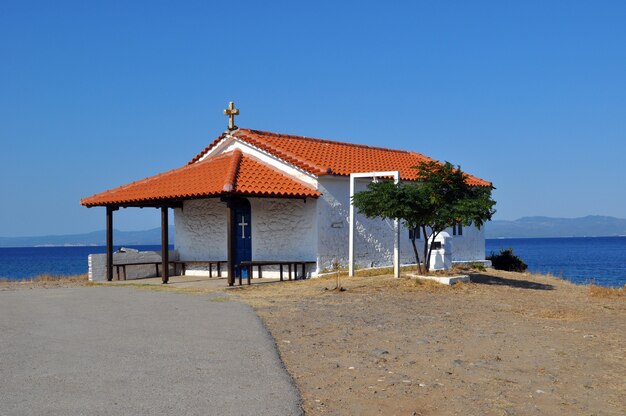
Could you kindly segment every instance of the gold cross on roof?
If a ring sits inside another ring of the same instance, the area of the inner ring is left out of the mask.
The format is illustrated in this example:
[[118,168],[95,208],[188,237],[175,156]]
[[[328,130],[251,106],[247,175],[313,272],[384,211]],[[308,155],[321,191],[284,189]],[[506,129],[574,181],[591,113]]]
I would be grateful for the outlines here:
[[227,115],[229,118],[229,123],[228,130],[231,131],[237,129],[237,127],[234,123],[234,119],[235,115],[239,115],[239,109],[235,108],[234,102],[229,102],[228,108],[224,110],[224,115]]

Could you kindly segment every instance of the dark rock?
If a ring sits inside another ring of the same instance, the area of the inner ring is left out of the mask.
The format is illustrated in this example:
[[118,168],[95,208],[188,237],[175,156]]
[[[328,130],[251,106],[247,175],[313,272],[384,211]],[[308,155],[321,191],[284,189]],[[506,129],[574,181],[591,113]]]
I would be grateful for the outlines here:
[[390,353],[386,350],[378,348],[376,348],[370,352],[371,354],[379,358],[383,358],[385,356],[389,354]]

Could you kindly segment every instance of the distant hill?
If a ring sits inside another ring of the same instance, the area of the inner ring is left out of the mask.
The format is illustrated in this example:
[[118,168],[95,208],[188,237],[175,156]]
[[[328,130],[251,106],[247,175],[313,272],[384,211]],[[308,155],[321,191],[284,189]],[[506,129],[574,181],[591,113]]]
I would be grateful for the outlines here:
[[626,219],[604,216],[589,216],[577,218],[557,218],[536,216],[534,217],[525,217],[512,221],[497,220],[487,223],[485,227],[486,238],[533,238],[556,237],[578,237],[601,236],[615,236],[626,235]]
[[[486,238],[529,238],[562,237],[613,236],[626,235],[626,219],[603,216],[589,216],[578,218],[557,218],[537,216],[533,217],[524,217],[513,221],[497,220],[487,223],[485,227]],[[82,234],[21,237],[0,237],[0,247],[68,246],[101,246],[106,245],[106,234],[104,230]],[[126,231],[114,230],[114,245],[159,245],[161,241],[161,232],[160,227],[143,231]],[[171,244],[174,240],[174,226],[169,231]]]
[[[102,246],[106,245],[106,234],[105,230],[101,230],[83,234],[22,237],[0,237],[0,247],[23,247],[46,246]],[[161,245],[161,228],[156,228],[143,231],[122,231],[114,229],[113,236],[114,245]],[[172,244],[174,239],[174,227],[170,227],[169,234],[170,244]]]

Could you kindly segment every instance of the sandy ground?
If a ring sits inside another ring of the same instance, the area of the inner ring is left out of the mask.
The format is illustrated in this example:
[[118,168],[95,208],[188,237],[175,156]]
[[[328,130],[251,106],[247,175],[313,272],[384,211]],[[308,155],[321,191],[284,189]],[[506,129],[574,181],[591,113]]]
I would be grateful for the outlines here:
[[590,295],[589,289],[550,277],[492,271],[473,275],[473,283],[444,287],[435,283],[417,284],[411,279],[397,280],[390,276],[340,278],[345,291],[326,290],[335,287],[335,279],[322,279],[245,288],[238,293],[241,299],[253,305],[276,339],[282,359],[301,390],[307,415],[626,415],[626,296],[595,297]]

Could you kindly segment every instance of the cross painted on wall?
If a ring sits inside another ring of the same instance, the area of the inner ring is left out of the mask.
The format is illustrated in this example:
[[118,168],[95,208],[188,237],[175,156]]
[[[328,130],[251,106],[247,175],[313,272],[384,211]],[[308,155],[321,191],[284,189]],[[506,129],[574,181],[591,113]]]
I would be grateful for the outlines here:
[[238,225],[241,226],[242,232],[242,239],[245,239],[245,227],[250,224],[245,222],[245,219],[243,215],[242,214],[241,221]]

